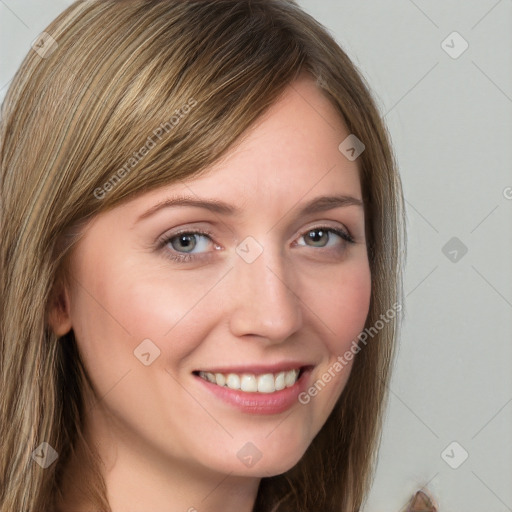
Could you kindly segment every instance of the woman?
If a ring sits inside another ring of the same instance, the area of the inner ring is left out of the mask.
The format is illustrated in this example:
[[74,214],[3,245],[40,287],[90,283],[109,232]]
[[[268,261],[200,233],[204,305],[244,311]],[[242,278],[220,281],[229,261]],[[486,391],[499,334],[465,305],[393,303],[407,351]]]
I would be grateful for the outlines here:
[[358,511],[367,496],[374,470],[401,308],[404,225],[402,192],[387,133],[363,78],[325,29],[290,0],[224,1],[177,1],[109,0],[76,2],[52,22],[23,63],[6,96],[2,111],[1,188],[2,281],[1,336],[0,511],[268,511]]

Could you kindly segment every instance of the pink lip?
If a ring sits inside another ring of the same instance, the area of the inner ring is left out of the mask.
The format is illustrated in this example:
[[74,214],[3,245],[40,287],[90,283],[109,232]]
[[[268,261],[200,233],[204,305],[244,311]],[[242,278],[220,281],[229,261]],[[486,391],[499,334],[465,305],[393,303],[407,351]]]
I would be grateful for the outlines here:
[[[297,403],[299,394],[307,389],[310,374],[312,367],[307,367],[303,372],[293,386],[271,393],[246,392],[235,390],[209,382],[195,374],[195,377],[212,394],[226,403],[231,405],[246,413],[265,415],[282,413],[290,408]],[[243,373],[250,373],[250,371],[244,371]],[[297,368],[300,366],[295,366],[292,368]],[[275,373],[272,371],[266,373]]]
[[222,367],[208,368],[210,369],[200,368],[195,371],[200,371],[214,373],[221,373],[226,375],[230,373],[240,374],[250,374],[259,375],[269,373],[278,373],[284,371],[289,371],[295,369],[299,369],[307,367],[313,367],[314,365],[302,362],[294,361],[284,362],[267,365],[252,365],[242,366]]

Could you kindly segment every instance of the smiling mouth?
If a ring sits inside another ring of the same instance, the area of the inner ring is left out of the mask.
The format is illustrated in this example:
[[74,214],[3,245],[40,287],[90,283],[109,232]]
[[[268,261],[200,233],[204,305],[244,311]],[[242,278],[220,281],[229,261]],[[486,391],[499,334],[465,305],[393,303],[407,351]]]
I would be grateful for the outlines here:
[[235,390],[250,393],[264,393],[268,394],[280,391],[286,388],[291,387],[297,382],[306,369],[306,367],[302,367],[287,371],[283,371],[274,373],[265,373],[257,375],[253,373],[216,373],[201,371],[195,371],[192,373],[213,384]]

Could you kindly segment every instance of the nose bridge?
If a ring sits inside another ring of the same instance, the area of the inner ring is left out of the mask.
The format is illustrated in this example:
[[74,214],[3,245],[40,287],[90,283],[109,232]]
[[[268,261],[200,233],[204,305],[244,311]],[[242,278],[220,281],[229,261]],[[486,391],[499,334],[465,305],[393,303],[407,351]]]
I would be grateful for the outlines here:
[[234,260],[233,281],[236,289],[232,291],[232,306],[230,325],[235,335],[252,334],[278,341],[286,339],[299,329],[302,323],[302,317],[301,304],[290,281],[292,274],[290,268],[286,268],[286,263],[278,246],[271,246],[270,237],[265,238],[265,245],[252,237],[248,237],[237,246]]

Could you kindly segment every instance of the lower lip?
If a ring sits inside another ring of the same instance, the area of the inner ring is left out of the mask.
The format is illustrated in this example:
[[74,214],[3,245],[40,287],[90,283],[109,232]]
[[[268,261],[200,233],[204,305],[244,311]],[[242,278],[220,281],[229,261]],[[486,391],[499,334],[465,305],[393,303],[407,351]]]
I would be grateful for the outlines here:
[[246,413],[265,415],[282,413],[291,408],[294,404],[298,403],[298,395],[307,388],[307,382],[311,369],[304,370],[293,386],[272,393],[246,392],[231,389],[225,386],[221,386],[212,383],[196,375],[195,376],[206,388],[210,392],[225,402]]

